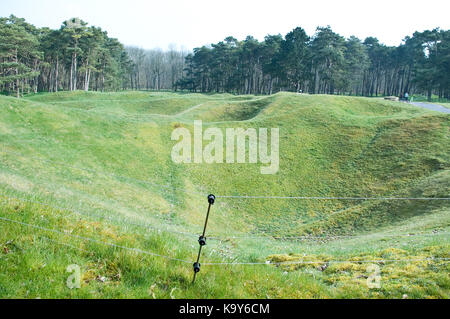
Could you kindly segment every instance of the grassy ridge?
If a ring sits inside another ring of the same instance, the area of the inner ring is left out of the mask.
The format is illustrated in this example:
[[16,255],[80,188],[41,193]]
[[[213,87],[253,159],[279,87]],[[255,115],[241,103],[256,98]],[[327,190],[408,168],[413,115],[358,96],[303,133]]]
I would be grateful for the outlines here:
[[[382,196],[449,197],[449,161],[448,116],[402,104],[378,99],[301,95],[281,93],[268,97],[134,92],[110,93],[61,92],[57,94],[40,94],[21,100],[0,96],[1,189],[0,216],[53,229],[70,229],[75,234],[146,250],[186,260],[195,260],[196,238],[173,233],[151,231],[142,225],[182,232],[199,233],[205,213],[205,193],[228,195]],[[208,232],[227,240],[208,242],[205,262],[223,261],[264,262],[267,258],[296,259],[298,253],[306,253],[325,264],[327,260],[359,258],[386,258],[388,250],[396,247],[400,259],[436,256],[448,257],[449,210],[447,201],[379,201],[255,200],[222,198],[215,204]],[[2,253],[0,260],[0,297],[154,297],[202,297],[190,286],[191,266],[85,241],[11,222],[0,221]],[[378,290],[368,289],[363,283],[362,264],[355,262],[349,267],[330,267],[321,272],[316,265],[299,269],[285,269],[268,266],[205,267],[200,283],[209,297],[399,297],[405,293],[415,297],[448,297],[448,265],[441,262],[402,263],[383,266],[385,286]],[[260,175],[258,164],[204,164],[176,165],[170,160],[171,145],[170,134],[175,127],[184,126],[192,130],[193,119],[202,119],[205,127],[280,127],[280,172],[275,175]],[[74,291],[66,288],[62,280],[68,276],[64,268],[73,263],[82,265],[84,288]],[[327,241],[279,241],[266,236],[354,235],[359,237]],[[445,232],[432,236],[419,236],[420,232]],[[416,279],[401,275],[402,271],[416,274]],[[11,283],[5,281],[13,272],[17,274]],[[391,236],[404,233],[416,234],[409,237]],[[56,276],[53,283],[45,283],[49,276]],[[241,240],[235,236],[257,236]],[[74,246],[53,244],[51,240]],[[26,269],[34,269],[32,276]]]

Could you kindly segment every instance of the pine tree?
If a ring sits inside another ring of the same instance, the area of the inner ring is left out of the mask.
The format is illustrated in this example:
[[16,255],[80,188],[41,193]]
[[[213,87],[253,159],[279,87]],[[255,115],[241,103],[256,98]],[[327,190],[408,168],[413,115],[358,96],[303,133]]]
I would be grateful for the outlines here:
[[310,54],[308,44],[310,38],[302,28],[298,27],[287,34],[284,41],[281,43],[279,60],[285,75],[290,82],[295,86],[295,91],[299,92],[302,86],[304,87],[305,83],[309,78],[309,69]]
[[78,18],[73,18],[64,22],[61,30],[66,37],[66,41],[70,44],[68,49],[72,56],[71,58],[70,77],[70,91],[77,90],[78,68],[78,58],[82,51],[79,46],[80,39],[89,35],[90,35],[87,27],[87,23],[82,20]]
[[28,32],[26,28],[22,25],[22,21],[17,19],[13,15],[9,18],[4,18],[0,19],[0,85],[8,87],[15,90],[18,99],[21,95],[21,85],[23,90],[25,85],[25,81],[34,78],[40,73],[28,65],[36,65],[36,60],[40,58],[41,54],[38,50],[38,41],[35,35]]

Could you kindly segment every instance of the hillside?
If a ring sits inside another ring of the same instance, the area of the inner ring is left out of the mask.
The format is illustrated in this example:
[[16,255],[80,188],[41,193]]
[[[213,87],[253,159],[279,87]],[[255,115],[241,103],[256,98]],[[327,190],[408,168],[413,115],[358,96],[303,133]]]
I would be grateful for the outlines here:
[[[226,94],[195,94],[134,92],[108,93],[62,92],[54,94],[37,94],[20,100],[0,95],[0,249],[0,297],[150,297],[162,298],[235,297],[287,298],[352,297],[434,297],[449,298],[449,266],[445,260],[423,261],[423,257],[449,258],[449,200],[387,200],[232,198],[222,196],[383,197],[450,197],[449,116],[400,103],[369,98],[281,93],[271,96],[237,96]],[[280,168],[276,175],[261,175],[259,164],[174,164],[171,159],[173,128],[185,127],[193,131],[193,120],[202,120],[204,127],[280,128]],[[219,196],[213,208],[207,234],[220,240],[210,239],[202,257],[202,263],[259,262],[264,265],[204,265],[195,286],[191,286],[192,266],[198,247],[196,235],[201,233],[207,206],[206,197],[210,192]],[[366,265],[357,260],[416,260],[408,262],[382,263],[382,288],[369,290],[365,284]],[[70,290],[65,286],[66,266],[77,263],[82,269],[82,289]],[[317,263],[275,267],[263,264],[267,259],[276,262],[304,260]],[[332,260],[351,261],[333,264],[321,271],[317,268]],[[182,260],[168,260],[142,251],[154,253]],[[137,248],[141,251],[129,251],[122,247]],[[278,237],[298,237],[285,241]]]

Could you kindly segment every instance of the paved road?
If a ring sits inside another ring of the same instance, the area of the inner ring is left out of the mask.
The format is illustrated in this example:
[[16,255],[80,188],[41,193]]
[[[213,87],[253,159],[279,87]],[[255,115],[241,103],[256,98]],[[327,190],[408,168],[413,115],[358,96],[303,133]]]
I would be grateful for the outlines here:
[[428,103],[422,102],[410,102],[410,104],[420,107],[426,108],[431,110],[440,112],[445,113],[450,113],[450,109],[440,105]]

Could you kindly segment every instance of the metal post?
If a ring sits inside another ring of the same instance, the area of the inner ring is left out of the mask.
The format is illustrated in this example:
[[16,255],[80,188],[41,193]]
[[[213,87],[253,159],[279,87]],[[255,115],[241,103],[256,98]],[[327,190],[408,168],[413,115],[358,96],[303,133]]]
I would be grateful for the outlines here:
[[197,260],[193,265],[194,270],[194,274],[192,283],[194,283],[196,278],[197,273],[200,271],[200,262],[199,264],[202,248],[202,247],[206,245],[206,237],[205,237],[207,225],[211,208],[215,201],[215,196],[211,194],[209,195],[208,196],[208,208],[204,226],[203,232],[201,236],[199,237],[198,241],[200,246],[199,249]]

